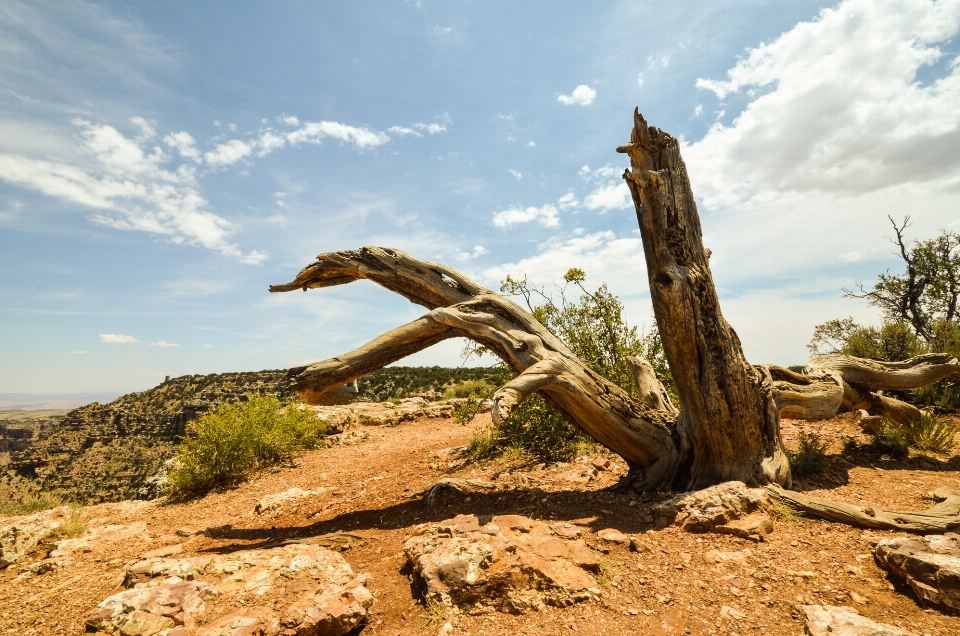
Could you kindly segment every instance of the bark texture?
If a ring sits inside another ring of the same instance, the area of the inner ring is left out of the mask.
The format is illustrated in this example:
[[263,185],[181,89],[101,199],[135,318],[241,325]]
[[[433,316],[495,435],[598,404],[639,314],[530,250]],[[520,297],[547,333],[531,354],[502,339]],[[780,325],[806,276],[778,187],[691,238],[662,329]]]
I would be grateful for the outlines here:
[[655,317],[682,406],[677,428],[685,458],[674,484],[680,490],[696,489],[726,481],[742,481],[750,485],[769,483],[790,484],[789,465],[780,440],[778,411],[774,396],[773,379],[767,369],[753,366],[746,360],[736,333],[722,315],[702,237],[697,209],[677,139],[648,125],[637,111],[630,144],[617,149],[630,156],[631,168],[623,175],[632,194],[640,226]]

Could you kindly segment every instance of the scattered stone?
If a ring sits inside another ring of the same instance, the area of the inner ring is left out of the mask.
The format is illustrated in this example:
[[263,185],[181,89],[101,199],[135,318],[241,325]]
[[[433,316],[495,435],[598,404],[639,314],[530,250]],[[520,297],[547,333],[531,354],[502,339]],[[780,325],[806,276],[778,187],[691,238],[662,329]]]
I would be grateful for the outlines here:
[[681,494],[656,506],[653,510],[658,526],[665,527],[674,523],[686,531],[697,532],[715,531],[720,527],[759,511],[766,511],[770,506],[769,496],[763,488],[748,488],[743,482],[733,481],[716,485],[697,492]]
[[574,540],[580,537],[582,532],[581,528],[572,524],[561,522],[551,524],[550,529],[551,527],[552,532],[563,539]]
[[176,555],[182,552],[183,548],[183,544],[173,544],[154,549],[146,552],[141,555],[141,558],[145,559],[167,557]]
[[611,528],[607,528],[599,531],[597,534],[598,538],[609,543],[612,543],[620,545],[628,545],[630,542],[630,538],[618,530]]
[[374,598],[365,586],[368,574],[356,575],[339,554],[318,546],[303,544],[292,544],[269,550],[248,550],[222,555],[176,559],[157,557],[138,561],[127,569],[123,584],[127,589],[106,599],[86,616],[88,630],[115,635],[142,636],[165,634],[169,636],[292,636],[314,634],[341,636],[355,629],[365,618]]
[[41,575],[64,567],[72,563],[72,561],[68,559],[62,559],[49,558],[42,560],[20,568],[20,573],[28,572],[37,575]]
[[740,620],[746,618],[746,614],[738,609],[725,605],[721,607],[720,613],[720,617],[729,619]]
[[416,535],[405,541],[404,550],[416,575],[424,585],[426,598],[451,607],[456,605],[468,611],[479,606],[510,612],[521,612],[540,609],[545,605],[562,606],[589,599],[597,582],[588,572],[600,570],[597,556],[580,540],[565,540],[553,534],[551,527],[545,523],[516,515],[496,516],[483,525],[475,515],[460,515],[438,523],[418,526]]
[[5,568],[15,563],[42,540],[47,537],[61,526],[69,519],[70,513],[69,507],[65,506],[16,518],[11,523],[0,527],[0,570]]
[[802,605],[806,617],[805,632],[808,636],[910,636],[910,633],[893,626],[876,622],[859,614],[856,609],[845,606]]
[[922,537],[900,537],[878,541],[875,550],[875,557],[880,566],[908,584],[914,593],[923,604],[947,608],[953,611],[960,611],[960,535],[952,532],[941,535],[929,535]]
[[571,483],[584,484],[589,482],[597,477],[598,473],[596,469],[591,466],[587,467],[579,467],[569,471],[564,472],[561,476],[561,478]]
[[597,471],[606,470],[610,467],[610,461],[606,458],[601,456],[596,458],[592,461],[592,465]]
[[713,531],[724,534],[730,534],[741,538],[755,540],[759,541],[773,530],[773,520],[769,515],[763,512],[757,512],[716,527]]
[[713,549],[708,551],[704,555],[704,559],[709,562],[722,563],[731,563],[743,566],[752,555],[752,551],[748,549],[741,551],[734,551],[730,552],[717,550]]
[[630,547],[631,551],[641,553],[646,552],[649,550],[648,546],[644,543],[637,537],[631,536],[629,539],[630,543]]
[[328,489],[322,488],[315,490],[304,490],[294,487],[279,493],[276,493],[264,496],[256,505],[254,511],[257,515],[271,512],[278,515],[283,507],[289,507],[299,500],[305,498],[312,497],[321,494]]
[[867,603],[868,599],[854,591],[849,591],[848,594],[851,599],[852,600],[859,605],[863,605]]

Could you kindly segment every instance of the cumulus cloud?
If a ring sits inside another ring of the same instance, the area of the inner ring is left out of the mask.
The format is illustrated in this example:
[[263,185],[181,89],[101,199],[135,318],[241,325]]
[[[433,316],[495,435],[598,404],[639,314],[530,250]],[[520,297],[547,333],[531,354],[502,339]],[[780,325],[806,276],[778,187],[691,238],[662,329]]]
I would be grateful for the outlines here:
[[179,347],[179,344],[175,343],[169,343],[163,340],[158,341],[150,343],[149,346],[154,347]]
[[518,181],[522,179],[523,175],[523,173],[512,169],[508,169],[508,172]]
[[558,210],[554,205],[548,204],[540,207],[535,207],[531,206],[523,208],[518,206],[512,207],[502,211],[496,212],[493,216],[493,222],[496,227],[501,228],[509,228],[519,224],[538,221],[541,226],[546,227],[555,227],[559,225]]
[[131,336],[119,334],[114,334],[100,333],[99,336],[101,342],[115,344],[130,344],[139,342],[137,339]]
[[[728,72],[725,80],[699,79],[697,85],[722,100],[733,94],[747,96],[748,104],[730,124],[716,123],[703,139],[682,149],[696,190],[710,208],[788,193],[821,192],[860,194],[899,185],[937,182],[943,187],[957,187],[960,175],[960,58],[947,59],[941,46],[960,32],[960,3],[956,0],[846,0],[833,8],[822,10],[815,20],[800,23],[771,42],[752,49]],[[918,72],[941,61],[930,81],[918,81]]]
[[213,167],[219,167],[233,164],[240,160],[250,156],[257,147],[255,142],[250,143],[239,140],[230,140],[226,142],[218,145],[212,150],[205,153],[204,158],[207,164]]
[[559,95],[557,101],[563,104],[570,105],[578,105],[587,106],[592,104],[597,94],[595,90],[586,85],[579,85],[574,89],[570,95]]

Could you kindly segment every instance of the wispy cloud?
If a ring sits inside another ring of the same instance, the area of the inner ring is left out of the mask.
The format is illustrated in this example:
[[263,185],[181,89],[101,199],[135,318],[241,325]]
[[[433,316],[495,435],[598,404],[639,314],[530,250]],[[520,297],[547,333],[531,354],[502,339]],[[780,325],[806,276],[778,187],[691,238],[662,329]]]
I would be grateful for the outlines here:
[[149,346],[154,347],[164,347],[162,348],[171,347],[179,347],[180,345],[176,343],[169,343],[163,340],[158,341],[149,343]]
[[87,351],[83,350],[75,350],[77,351],[73,351],[69,352],[70,354],[79,355],[87,354]]
[[598,93],[587,85],[579,85],[574,89],[570,95],[559,95],[557,101],[563,104],[570,105],[578,105],[587,106],[592,104]]
[[101,342],[113,344],[131,344],[140,342],[136,338],[127,335],[117,334],[100,333],[99,336]]

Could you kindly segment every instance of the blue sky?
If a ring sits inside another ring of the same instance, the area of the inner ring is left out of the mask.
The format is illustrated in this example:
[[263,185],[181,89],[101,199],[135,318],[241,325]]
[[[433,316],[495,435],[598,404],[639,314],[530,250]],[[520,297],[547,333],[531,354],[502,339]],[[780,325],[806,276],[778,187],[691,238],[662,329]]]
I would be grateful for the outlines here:
[[[622,297],[635,325],[653,321],[635,215],[619,177],[626,163],[614,148],[628,140],[634,106],[652,123],[682,139],[724,310],[753,362],[800,363],[815,323],[850,315],[869,323],[878,319],[873,309],[840,297],[839,289],[898,265],[890,251],[888,215],[912,215],[911,237],[925,238],[960,221],[960,0],[848,0],[837,5],[803,1],[657,2],[535,2],[193,3],[0,2],[0,392],[54,393],[143,390],[171,375],[289,367],[337,355],[419,315],[423,310],[368,283],[298,294],[267,294],[268,284],[288,281],[319,252],[382,244],[456,266],[492,288],[508,273],[549,284],[575,265]],[[410,358],[404,364],[459,364],[459,343],[448,342]]]

